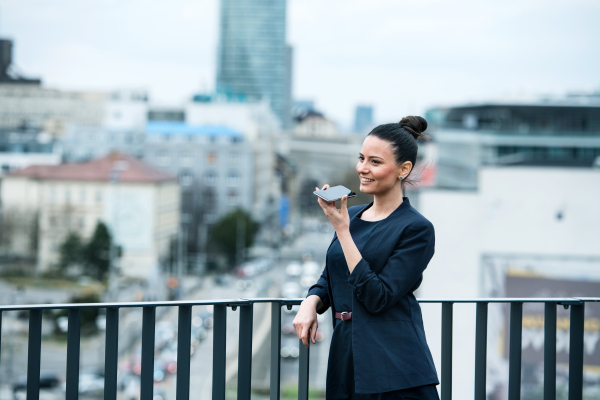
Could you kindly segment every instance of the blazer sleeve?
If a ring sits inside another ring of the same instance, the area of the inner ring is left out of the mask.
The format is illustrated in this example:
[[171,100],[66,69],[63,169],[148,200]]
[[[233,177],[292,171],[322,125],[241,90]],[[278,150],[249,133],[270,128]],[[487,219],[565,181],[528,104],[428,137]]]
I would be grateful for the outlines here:
[[331,306],[328,289],[327,272],[325,267],[317,283],[310,287],[308,292],[307,297],[311,295],[315,295],[319,296],[324,305],[322,309],[317,312],[320,314],[322,314]]
[[408,293],[419,280],[433,255],[435,238],[433,226],[428,220],[414,222],[403,233],[390,256],[378,275],[371,270],[368,262],[362,258],[348,277],[348,281],[353,287],[354,292],[359,300],[370,313],[376,314],[384,311],[392,306]]

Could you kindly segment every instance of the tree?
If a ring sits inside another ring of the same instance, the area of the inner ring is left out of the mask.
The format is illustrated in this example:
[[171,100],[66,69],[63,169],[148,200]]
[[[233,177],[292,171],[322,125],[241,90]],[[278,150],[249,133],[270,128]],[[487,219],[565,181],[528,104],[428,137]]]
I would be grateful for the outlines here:
[[57,266],[62,272],[66,271],[70,267],[80,265],[84,262],[84,248],[85,246],[79,234],[75,232],[70,232],[66,239],[59,247],[59,261]]
[[98,222],[94,232],[89,242],[84,247],[83,252],[83,256],[85,267],[90,270],[90,274],[101,280],[105,278],[110,268],[110,256],[111,236],[107,227],[103,222]]
[[244,227],[243,231],[244,241],[243,246],[244,250],[253,244],[255,235],[258,229],[258,225],[254,222],[249,214],[241,208],[238,208],[223,217],[215,223],[211,231],[210,238],[219,248],[222,254],[227,257],[230,265],[234,266],[238,248],[238,240],[239,236],[238,226]]

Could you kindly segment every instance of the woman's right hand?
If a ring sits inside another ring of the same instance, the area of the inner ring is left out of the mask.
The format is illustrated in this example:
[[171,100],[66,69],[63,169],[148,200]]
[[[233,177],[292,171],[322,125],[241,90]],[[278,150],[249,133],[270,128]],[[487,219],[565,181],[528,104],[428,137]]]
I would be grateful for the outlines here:
[[297,313],[293,321],[293,325],[296,331],[297,335],[302,341],[305,347],[309,347],[308,339],[314,344],[316,343],[315,339],[318,326],[317,315],[316,311],[320,303],[322,303],[318,295],[310,295],[300,304],[300,309]]

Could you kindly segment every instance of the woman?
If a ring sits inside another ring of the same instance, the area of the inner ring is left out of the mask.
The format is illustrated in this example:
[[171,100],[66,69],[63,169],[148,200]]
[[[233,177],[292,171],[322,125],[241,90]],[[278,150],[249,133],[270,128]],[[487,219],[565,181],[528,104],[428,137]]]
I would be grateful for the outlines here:
[[427,129],[427,122],[421,117],[408,116],[397,123],[381,125],[372,130],[364,141],[356,168],[360,179],[360,191],[374,196],[373,203],[347,208],[347,196],[341,200],[341,209],[319,198],[319,203],[336,232],[327,252],[325,268],[318,282],[309,289],[307,297],[302,303],[293,323],[298,336],[308,348],[310,340],[314,345],[317,328],[317,315],[332,307],[334,329],[328,363],[326,394],[326,400],[341,399],[439,399],[435,385],[439,384],[436,371],[425,337],[420,307],[413,294],[422,282],[422,274],[434,253],[434,232],[432,224],[415,210],[403,194],[404,185],[416,162],[419,138],[428,139],[422,132]]

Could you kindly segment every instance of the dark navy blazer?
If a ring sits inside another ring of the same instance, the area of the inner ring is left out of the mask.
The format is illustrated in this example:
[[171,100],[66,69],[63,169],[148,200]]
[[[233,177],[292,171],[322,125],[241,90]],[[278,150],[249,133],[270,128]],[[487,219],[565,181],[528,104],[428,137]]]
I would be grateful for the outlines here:
[[[434,253],[434,226],[409,204],[405,197],[403,203],[376,227],[359,250],[362,257],[351,274],[347,271],[349,283],[353,286],[352,315],[352,344],[356,393],[380,393],[429,384],[439,384],[434,364],[425,337],[420,306],[412,293],[420,286],[423,278],[422,274]],[[332,301],[327,264],[318,282],[309,289],[308,295],[317,294],[325,305],[318,313],[323,313],[331,306],[332,313],[346,311],[336,309]],[[349,214],[351,219],[371,205],[349,207]],[[333,324],[344,323],[333,318]],[[338,238],[335,234],[332,243]]]

